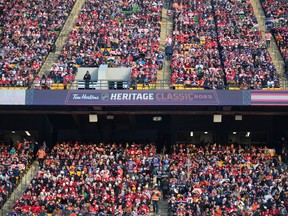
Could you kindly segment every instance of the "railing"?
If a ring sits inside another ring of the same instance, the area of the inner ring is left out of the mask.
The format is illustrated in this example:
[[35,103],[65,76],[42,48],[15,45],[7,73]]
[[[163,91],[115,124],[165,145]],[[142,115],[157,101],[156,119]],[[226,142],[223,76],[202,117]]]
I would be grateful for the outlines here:
[[[82,89],[91,90],[212,90],[216,89],[221,90],[239,90],[256,89],[253,85],[247,86],[242,86],[234,84],[223,85],[217,86],[216,84],[212,85],[206,85],[208,86],[203,85],[199,86],[200,85],[190,85],[182,83],[171,84],[169,80],[158,80],[155,82],[136,81],[126,80],[127,81],[119,80],[115,80],[111,81],[105,80],[93,80],[89,82],[85,83],[85,81],[81,80],[76,80],[71,84],[64,85],[63,83],[57,83],[53,84],[49,89],[54,90],[61,90],[65,89],[76,90],[84,90]],[[278,85],[267,87],[269,86],[264,86],[260,89],[265,90],[288,90],[288,84],[287,79],[281,78],[280,87]],[[37,88],[44,90],[48,88],[42,86],[42,88]]]
[[15,85],[0,85],[0,90],[24,90],[28,89],[28,85],[24,85],[22,86],[18,85],[20,86],[17,85],[13,86]]
[[284,90],[288,90],[288,80],[284,78],[282,78],[281,81],[281,89]]
[[[219,86],[215,85],[211,85],[207,86],[203,85],[186,85],[183,83],[170,84],[170,80],[164,79],[159,79],[155,82],[136,81],[126,80],[93,80],[86,84],[84,80],[76,80],[71,83],[66,84],[60,83],[47,84],[41,84],[36,86],[32,84],[31,89],[42,90],[80,90],[84,89],[93,90],[124,90],[122,89],[131,90],[167,90],[171,89],[178,90],[210,90],[214,89],[231,90],[257,89],[253,87],[253,85],[244,87],[239,85],[231,84]],[[267,90],[288,90],[288,82],[286,78],[282,77],[280,79],[280,86],[276,85],[272,87],[264,86],[260,89]],[[28,89],[28,86],[8,85],[0,85],[0,90],[24,90]]]

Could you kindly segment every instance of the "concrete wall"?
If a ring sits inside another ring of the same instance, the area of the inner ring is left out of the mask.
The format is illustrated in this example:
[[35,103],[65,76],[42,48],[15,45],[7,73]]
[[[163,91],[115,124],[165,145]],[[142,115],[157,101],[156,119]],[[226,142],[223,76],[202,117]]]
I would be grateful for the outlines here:
[[75,78],[75,80],[83,80],[83,78],[87,71],[89,71],[89,72],[91,75],[91,80],[98,80],[98,68],[79,68]]
[[79,68],[75,78],[75,80],[83,80],[83,77],[88,70],[91,75],[91,80],[94,81],[102,80],[115,81],[122,81],[129,80],[131,72],[131,68],[108,68],[107,65],[102,65],[98,68],[89,68],[83,67]]
[[89,86],[90,89],[108,90],[109,88],[109,81],[129,81],[131,72],[131,68],[110,68],[109,69],[107,65],[100,65],[100,67],[98,68],[87,68],[83,67],[78,69],[78,73],[76,74],[75,81],[72,86],[71,89],[82,89],[86,88],[84,83],[83,78],[88,70],[91,75],[91,81],[92,81]]
[[124,81],[124,80],[128,81],[130,79],[131,69],[132,68],[108,68],[107,71],[107,80],[116,81]]

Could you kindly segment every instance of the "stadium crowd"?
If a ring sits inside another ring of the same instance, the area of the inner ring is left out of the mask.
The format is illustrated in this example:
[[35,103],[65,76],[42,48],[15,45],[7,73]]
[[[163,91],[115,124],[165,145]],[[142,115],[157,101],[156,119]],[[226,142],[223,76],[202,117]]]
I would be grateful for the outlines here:
[[223,89],[224,85],[223,75],[223,69],[221,64],[217,39],[216,27],[214,19],[212,5],[210,1],[192,1],[188,0],[180,1],[175,0],[173,4],[173,31],[172,40],[166,40],[166,46],[167,50],[172,45],[173,52],[171,64],[171,69],[172,71],[170,83],[173,84],[183,84],[187,87],[200,86],[209,89],[213,89],[218,88]]
[[58,59],[58,62],[53,65],[50,72],[50,76],[56,83],[71,82],[71,80],[66,80],[67,75],[71,73],[75,75],[78,66],[93,67],[97,67],[102,64],[108,64],[109,67],[132,67],[131,79],[135,81],[144,82],[145,79],[148,82],[156,81],[158,65],[158,58],[160,42],[160,34],[162,11],[162,0],[144,1],[137,0],[125,1],[105,1],[87,0],[76,22],[75,27],[72,32]]
[[[47,149],[43,147],[37,153],[39,160],[40,169],[20,199],[16,201],[12,215],[82,215],[146,215],[159,212],[159,199],[168,200],[168,215],[218,216],[227,215],[276,216],[287,215],[288,207],[288,158],[280,157],[266,147],[233,145],[228,146],[212,144],[197,147],[192,144],[174,144],[171,155],[157,154],[155,144],[114,144],[98,144],[75,142],[62,142],[57,144],[46,154]],[[2,202],[4,201],[17,183],[22,170],[24,170],[31,161],[35,147],[31,141],[18,142],[16,147],[10,149],[3,145],[1,147],[1,165],[0,184]]]
[[232,216],[236,215],[271,216],[287,215],[288,201],[288,178],[287,165],[283,164],[282,161],[265,147],[245,147],[230,145],[232,146],[225,146],[213,144],[202,147],[195,147],[195,145],[189,144],[185,145],[181,144],[174,145],[174,151],[171,156],[170,173],[170,196],[169,203],[170,215],[183,215],[203,216],[207,215],[220,216],[227,215]]
[[0,208],[2,207],[13,191],[20,181],[22,176],[27,170],[33,159],[34,145],[33,143],[27,140],[23,140],[18,142],[16,146],[11,147],[2,143],[0,146]]
[[267,30],[273,34],[276,40],[276,42],[279,48],[284,60],[285,64],[285,71],[287,78],[288,76],[288,16],[288,12],[287,1],[283,0],[272,1],[270,0],[260,0],[261,4],[264,10],[266,17],[266,24]]
[[49,52],[53,51],[57,37],[63,26],[74,4],[75,0],[60,0],[56,1],[38,0],[19,0],[7,1],[1,0],[0,3],[3,10],[0,14],[0,86],[15,86],[19,87],[28,86],[32,81],[34,77],[38,72],[49,53]]
[[[44,215],[47,213],[55,215],[84,215],[88,213],[91,215],[147,215],[150,211],[150,206],[151,200],[158,199],[152,192],[158,189],[153,187],[157,184],[156,172],[162,169],[160,156],[156,155],[156,149],[154,145],[128,144],[124,145],[108,144],[92,144],[88,145],[77,142],[74,143],[66,142],[56,144],[50,153],[48,153],[39,171],[23,195],[16,203],[13,209],[15,215],[23,215],[27,214]],[[164,168],[168,170],[168,165]]]
[[[268,44],[262,40],[257,21],[249,0],[237,1],[206,0],[202,1],[180,0],[169,1],[172,7],[173,25],[173,34],[166,39],[165,51],[167,59],[171,60],[171,84],[183,84],[188,87],[203,87],[207,89],[223,89],[227,85],[235,85],[245,89],[257,89],[279,87],[279,79],[267,49]],[[39,89],[43,88],[50,89],[53,83],[62,83],[66,86],[74,81],[79,66],[97,67],[101,64],[106,64],[110,67],[132,67],[131,78],[131,86],[141,83],[148,85],[157,81],[157,70],[163,67],[164,55],[159,51],[162,14],[162,0],[145,1],[135,0],[115,2],[111,0],[107,1],[86,0],[73,30],[69,36],[57,61],[50,70],[49,75],[42,77],[36,76],[34,86]],[[3,10],[0,14],[0,86],[28,86],[41,67],[48,54],[55,49],[55,42],[76,0],[60,0],[54,3],[47,1],[18,0],[6,2],[1,0],[0,5]],[[279,0],[272,4],[270,0],[260,0],[266,13],[268,29],[274,34],[286,64],[286,71],[288,75],[287,30],[287,9],[285,0]]]
[[280,87],[279,79],[265,43],[262,38],[254,12],[249,0],[245,1],[188,1],[190,0],[179,1],[175,0],[173,4],[173,19],[174,27],[172,44],[173,52],[171,66],[172,73],[171,78],[171,84],[183,84],[186,86],[202,86],[206,89],[223,89],[225,85],[231,85],[238,86],[242,89],[258,89]]
[[243,89],[252,88],[257,89],[261,89],[264,87],[270,88],[279,87],[279,79],[266,45],[261,36],[261,32],[259,29],[257,20],[254,14],[254,10],[249,0],[241,1],[236,1],[230,2],[226,1],[214,0],[213,4],[217,26],[218,39],[221,47],[221,55],[228,84],[229,83],[240,85]]

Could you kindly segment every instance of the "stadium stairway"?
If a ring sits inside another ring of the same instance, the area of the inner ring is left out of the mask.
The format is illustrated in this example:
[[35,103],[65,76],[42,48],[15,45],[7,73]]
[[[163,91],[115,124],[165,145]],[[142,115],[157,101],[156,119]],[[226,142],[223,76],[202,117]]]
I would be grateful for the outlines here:
[[60,54],[62,49],[65,44],[70,33],[73,29],[74,28],[74,24],[80,13],[83,6],[85,2],[85,0],[76,0],[76,2],[73,7],[73,8],[64,25],[55,44],[56,46],[56,51],[54,52],[50,52],[46,60],[42,66],[40,71],[39,74],[40,78],[43,74],[47,75],[49,71],[53,64],[53,63],[57,62],[58,57]]
[[158,214],[153,213],[153,212],[148,215],[150,216],[165,216],[169,215],[168,212],[168,201],[166,200],[161,200],[163,199],[159,200],[159,209]]
[[157,215],[163,216],[167,216],[168,214],[168,201],[166,200],[160,200],[159,203],[159,214]]
[[0,215],[2,216],[6,216],[10,215],[12,209],[15,204],[16,201],[19,200],[19,199],[28,187],[31,181],[37,173],[39,169],[39,165],[37,160],[35,160],[28,171],[23,177],[21,180],[21,182],[13,192],[0,211]]
[[[160,51],[163,53],[165,53],[165,40],[167,35],[172,35],[173,27],[172,17],[170,16],[168,16],[168,6],[165,0],[164,2],[164,6],[162,10],[161,32],[160,35]],[[157,79],[161,82],[157,82],[156,89],[169,89],[170,81],[170,77],[171,73],[170,68],[171,61],[169,61],[165,59],[163,68],[157,72]]]
[[[284,62],[281,54],[274,38],[273,36],[271,40],[270,46],[268,49],[269,52],[272,58],[272,61],[274,65],[276,68],[277,72],[280,76],[281,80],[284,81]],[[265,25],[266,19],[266,17],[260,2],[260,0],[251,0],[251,3],[254,9],[254,12],[258,22],[260,30],[261,30],[263,40],[266,41],[265,38],[265,34],[267,31],[267,29]],[[279,84],[282,86],[284,86],[280,84],[282,83]]]

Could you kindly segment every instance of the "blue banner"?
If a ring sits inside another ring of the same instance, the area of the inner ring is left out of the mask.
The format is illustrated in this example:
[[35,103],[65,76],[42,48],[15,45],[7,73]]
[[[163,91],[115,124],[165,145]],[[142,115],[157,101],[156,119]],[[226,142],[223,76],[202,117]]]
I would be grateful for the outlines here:
[[215,90],[194,91],[190,90],[177,91],[173,90],[158,90],[139,91],[123,90],[57,90],[53,91],[39,90],[28,90],[26,96],[26,104],[29,105],[99,105],[108,105],[113,106],[122,105],[126,106],[139,105],[143,106],[156,105],[171,105],[175,106],[192,105],[226,105],[235,106],[250,105],[251,100],[250,91],[237,91]]

